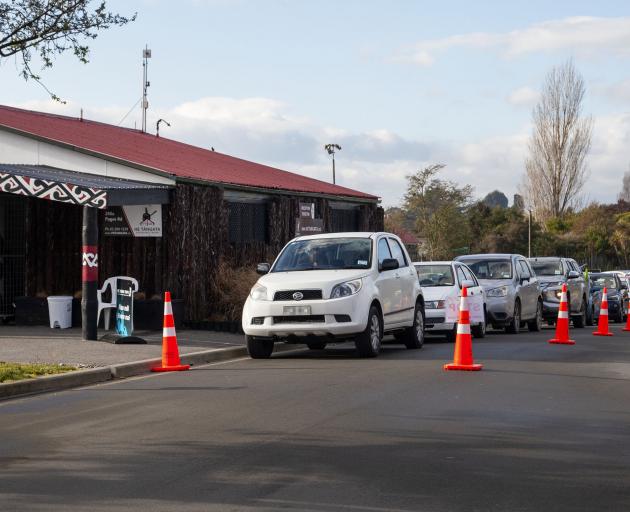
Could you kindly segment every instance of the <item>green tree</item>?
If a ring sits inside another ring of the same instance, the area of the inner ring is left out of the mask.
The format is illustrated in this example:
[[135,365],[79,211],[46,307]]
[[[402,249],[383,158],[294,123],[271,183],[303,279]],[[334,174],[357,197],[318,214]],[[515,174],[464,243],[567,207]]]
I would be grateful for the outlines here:
[[461,253],[469,244],[469,230],[465,212],[471,201],[473,188],[468,185],[459,188],[455,183],[438,178],[438,173],[445,166],[441,164],[435,164],[427,167],[407,177],[408,187],[404,200],[404,209],[415,218],[415,231],[417,235],[425,240],[427,256],[431,260],[442,259],[450,259],[457,253]]
[[0,60],[13,56],[17,57],[19,74],[26,80],[32,79],[41,84],[54,99],[59,100],[58,96],[51,92],[41,83],[41,78],[31,67],[33,55],[39,56],[43,69],[52,67],[55,56],[71,51],[82,63],[88,63],[89,49],[86,40],[95,39],[99,31],[115,26],[122,26],[136,19],[136,15],[126,17],[109,12],[104,1],[96,3],[91,0],[13,0],[0,2]]

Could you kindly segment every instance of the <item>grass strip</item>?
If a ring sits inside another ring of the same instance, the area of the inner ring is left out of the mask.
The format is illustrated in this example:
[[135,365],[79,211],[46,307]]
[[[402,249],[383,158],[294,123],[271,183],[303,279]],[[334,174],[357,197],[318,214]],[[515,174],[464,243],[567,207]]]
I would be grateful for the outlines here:
[[0,361],[0,383],[16,381],[48,375],[61,374],[78,369],[69,365],[59,364],[27,363],[12,363]]

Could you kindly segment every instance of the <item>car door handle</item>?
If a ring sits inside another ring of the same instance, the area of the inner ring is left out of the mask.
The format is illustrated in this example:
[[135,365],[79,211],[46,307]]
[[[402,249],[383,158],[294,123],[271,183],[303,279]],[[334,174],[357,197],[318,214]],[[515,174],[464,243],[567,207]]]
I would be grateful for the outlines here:
[[400,279],[401,276],[399,274],[395,274],[395,277],[396,279]]

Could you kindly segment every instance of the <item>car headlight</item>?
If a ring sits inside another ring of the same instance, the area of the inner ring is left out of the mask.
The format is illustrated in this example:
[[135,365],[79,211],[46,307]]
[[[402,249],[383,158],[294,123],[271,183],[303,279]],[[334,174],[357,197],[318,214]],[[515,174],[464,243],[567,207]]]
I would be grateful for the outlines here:
[[268,299],[267,288],[257,283],[252,288],[250,293],[250,297],[254,300],[263,301],[267,301]]
[[486,293],[488,297],[503,297],[507,296],[508,291],[508,287],[506,286],[502,286],[500,287],[494,288],[487,291]]
[[445,300],[438,300],[436,301],[429,301],[425,302],[425,305],[427,309],[445,309]]
[[333,299],[344,297],[356,294],[360,290],[362,286],[362,280],[360,279],[345,282],[337,285],[333,288],[331,293],[330,298]]
[[545,289],[544,294],[547,299],[554,300],[558,300],[560,299],[562,294],[562,290],[558,288],[553,288],[549,287]]
[[557,281],[559,282],[551,282],[543,283],[542,286],[545,289],[553,287],[561,287],[563,283],[562,281]]

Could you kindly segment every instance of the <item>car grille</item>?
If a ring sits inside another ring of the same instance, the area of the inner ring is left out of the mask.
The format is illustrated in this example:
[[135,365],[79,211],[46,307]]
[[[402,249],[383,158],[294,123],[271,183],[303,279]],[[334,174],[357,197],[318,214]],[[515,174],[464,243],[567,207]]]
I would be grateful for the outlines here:
[[293,295],[298,292],[302,294],[303,296],[301,300],[322,300],[322,290],[289,290],[287,291],[279,291],[275,292],[274,297],[274,301],[294,301]]
[[289,323],[325,323],[325,315],[307,315],[299,316],[295,316],[274,316],[273,319],[274,324]]

